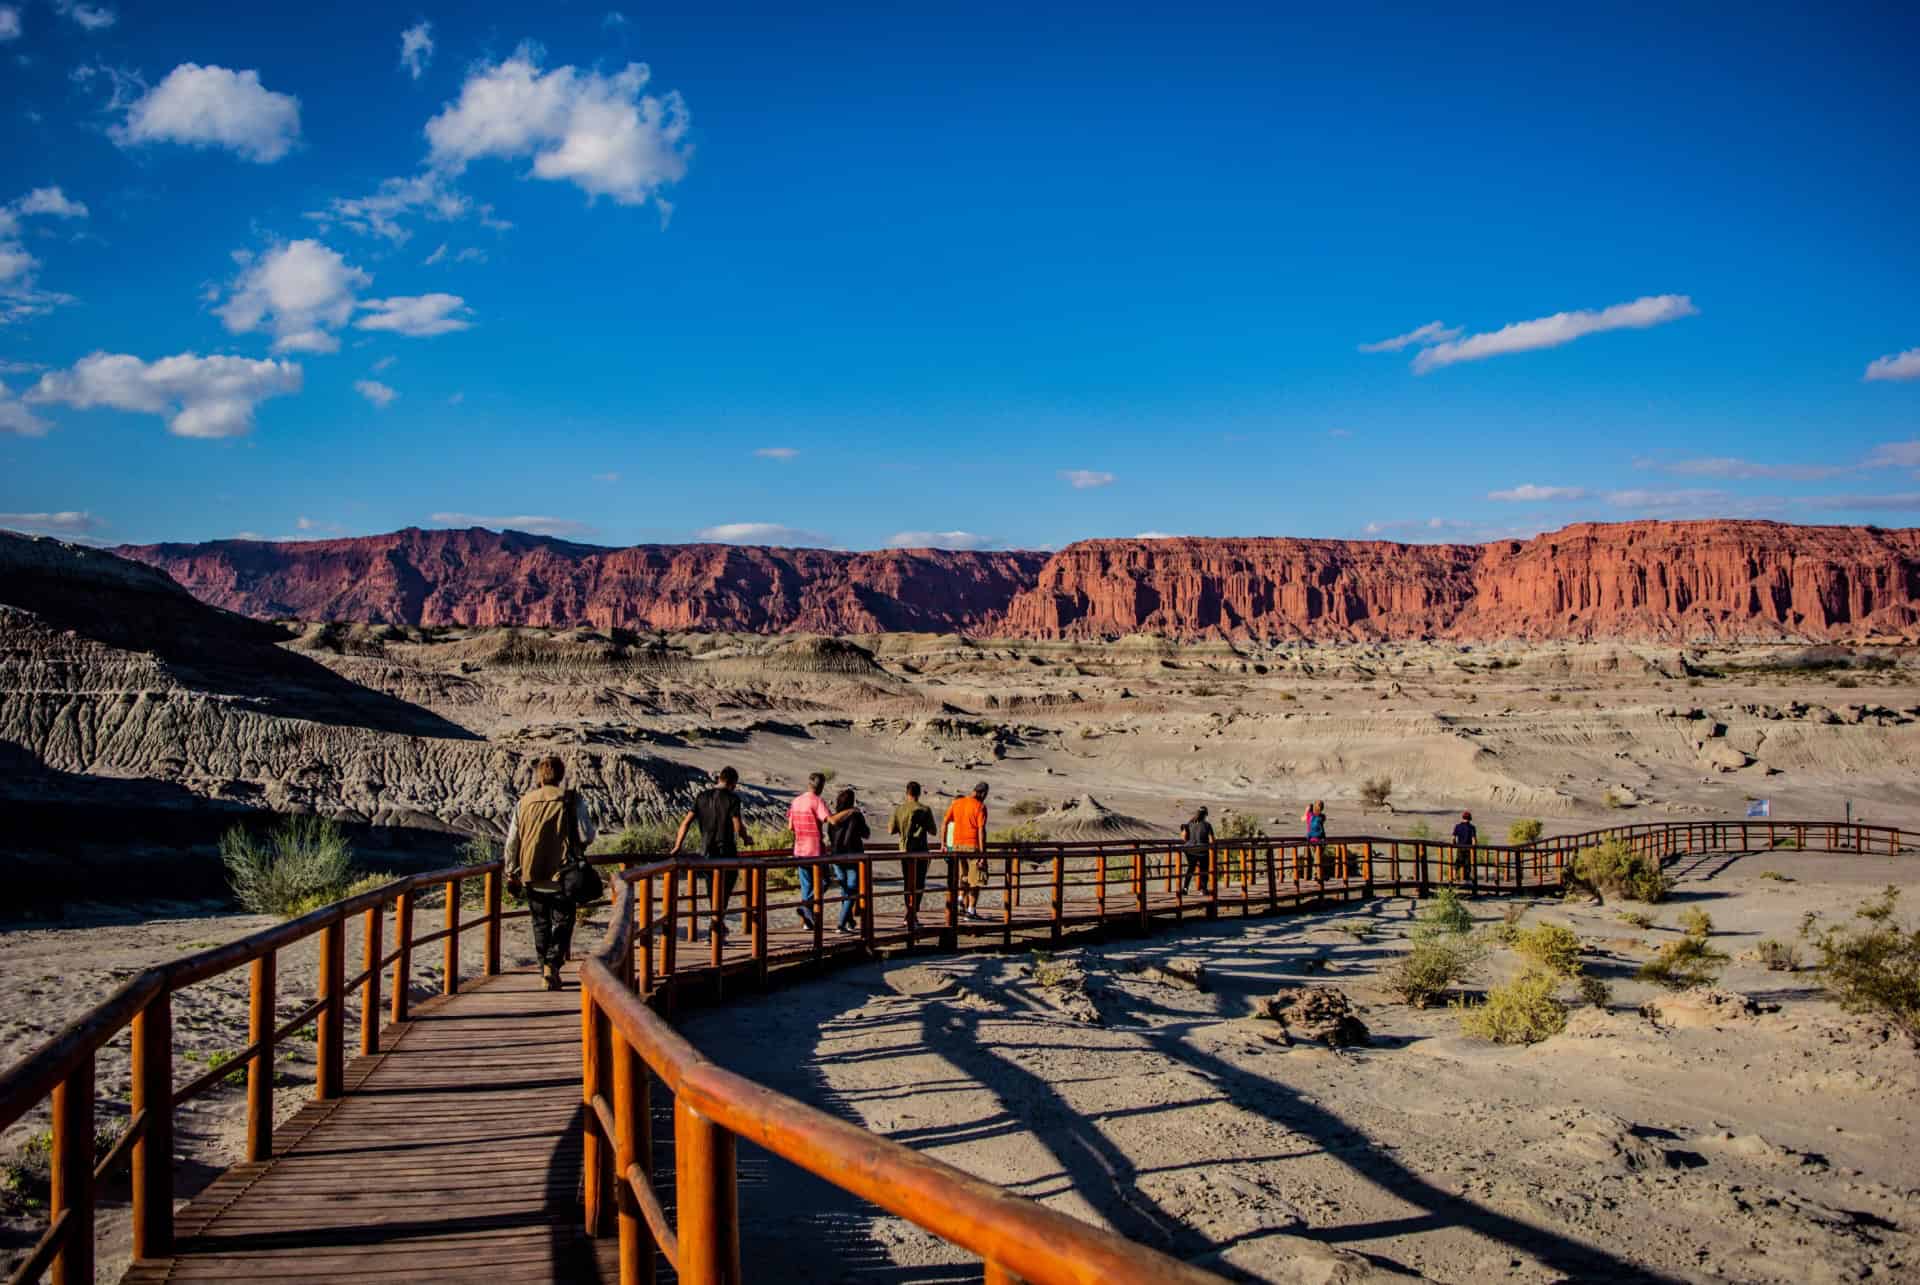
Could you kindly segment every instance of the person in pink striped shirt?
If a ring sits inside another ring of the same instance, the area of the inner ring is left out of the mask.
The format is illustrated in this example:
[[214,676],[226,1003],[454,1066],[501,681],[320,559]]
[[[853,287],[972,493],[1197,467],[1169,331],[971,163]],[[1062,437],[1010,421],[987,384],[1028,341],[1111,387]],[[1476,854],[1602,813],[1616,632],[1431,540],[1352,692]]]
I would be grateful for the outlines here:
[[[824,774],[817,772],[809,775],[807,791],[796,797],[789,806],[788,821],[794,835],[793,855],[797,858],[819,858],[827,855],[824,842],[825,827],[848,817],[856,808],[837,814],[830,812],[821,796],[826,780]],[[813,910],[815,865],[803,865],[798,868],[801,904],[799,915],[809,929],[814,926]]]

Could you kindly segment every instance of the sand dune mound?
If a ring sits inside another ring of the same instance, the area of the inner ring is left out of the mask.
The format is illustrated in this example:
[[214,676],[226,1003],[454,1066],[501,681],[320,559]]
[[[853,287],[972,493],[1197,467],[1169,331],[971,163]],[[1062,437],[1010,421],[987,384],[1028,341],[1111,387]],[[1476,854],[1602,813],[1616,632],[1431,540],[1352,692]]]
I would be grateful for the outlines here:
[[765,655],[762,662],[770,669],[791,672],[862,676],[867,675],[885,675],[886,671],[875,659],[873,653],[858,645],[843,639],[824,637],[804,637],[780,646]]
[[1165,830],[1145,820],[1110,809],[1089,794],[1084,793],[1064,800],[1033,820],[1051,838],[1063,841],[1094,841],[1106,839],[1164,837]]

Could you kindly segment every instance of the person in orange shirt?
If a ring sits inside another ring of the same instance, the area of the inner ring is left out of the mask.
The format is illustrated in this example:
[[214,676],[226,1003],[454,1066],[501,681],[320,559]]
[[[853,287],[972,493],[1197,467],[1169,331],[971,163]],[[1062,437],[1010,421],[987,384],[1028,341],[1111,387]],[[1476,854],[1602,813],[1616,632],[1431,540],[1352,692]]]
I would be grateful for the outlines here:
[[[989,792],[988,784],[982,782],[975,785],[971,795],[955,799],[946,811],[943,828],[944,846],[948,851],[980,854],[986,850],[987,814],[985,802]],[[960,916],[972,920],[984,919],[978,911],[979,894],[988,884],[987,862],[984,856],[976,855],[961,858],[962,886]]]

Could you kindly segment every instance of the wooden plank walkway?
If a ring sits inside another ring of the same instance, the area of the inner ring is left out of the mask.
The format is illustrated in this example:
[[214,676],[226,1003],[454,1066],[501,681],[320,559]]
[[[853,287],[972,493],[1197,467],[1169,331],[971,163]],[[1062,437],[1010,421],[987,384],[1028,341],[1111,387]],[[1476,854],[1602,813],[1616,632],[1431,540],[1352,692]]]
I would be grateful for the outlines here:
[[581,1233],[580,996],[576,984],[550,994],[533,973],[515,972],[466,984],[459,995],[420,1003],[406,1026],[391,1029],[384,1053],[353,1062],[342,1099],[307,1106],[280,1128],[273,1161],[231,1168],[179,1214],[177,1254],[171,1260],[134,1263],[125,1282],[279,1279],[405,1281],[592,1281],[617,1279],[616,1244]]

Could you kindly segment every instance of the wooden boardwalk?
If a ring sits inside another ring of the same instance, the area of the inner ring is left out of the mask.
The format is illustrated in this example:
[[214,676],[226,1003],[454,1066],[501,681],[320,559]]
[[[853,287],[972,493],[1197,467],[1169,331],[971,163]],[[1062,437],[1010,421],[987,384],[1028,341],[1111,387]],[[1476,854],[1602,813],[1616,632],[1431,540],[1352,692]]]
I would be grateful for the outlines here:
[[231,1168],[180,1212],[174,1258],[133,1264],[127,1282],[279,1279],[401,1281],[592,1281],[617,1279],[614,1241],[589,1239],[581,1232],[580,995],[574,984],[552,994],[528,971],[465,983],[460,994],[419,1004],[409,1022],[389,1030],[383,1052],[350,1064],[342,1099],[308,1105],[280,1128],[273,1161]]

